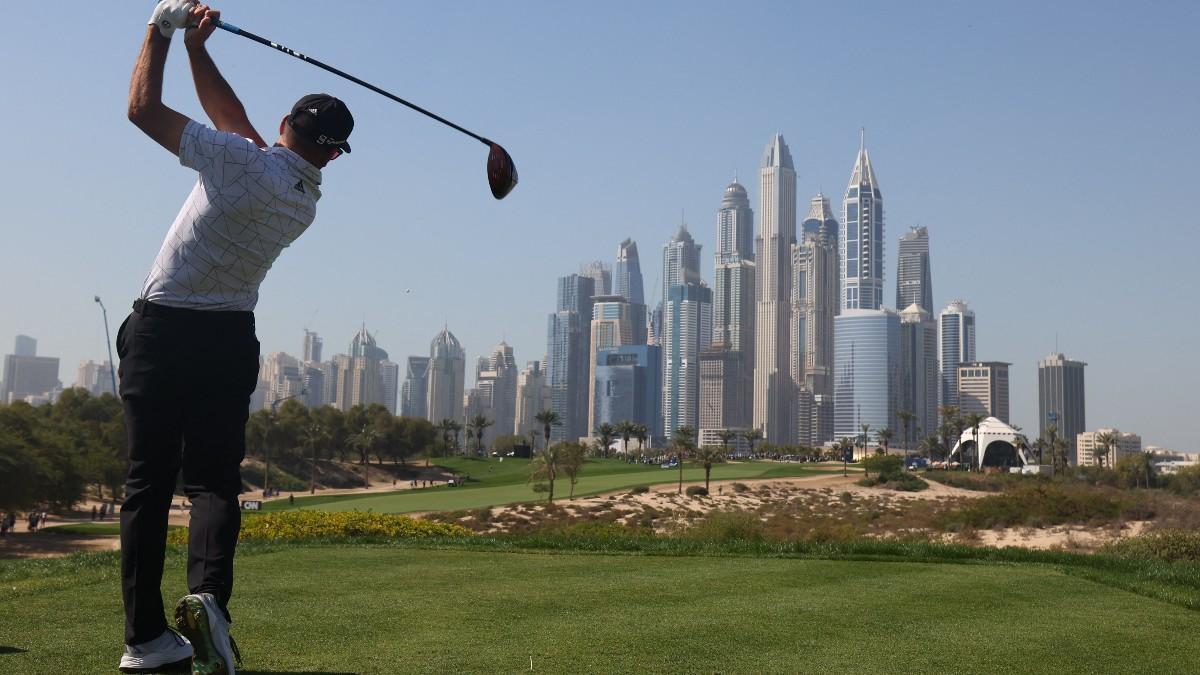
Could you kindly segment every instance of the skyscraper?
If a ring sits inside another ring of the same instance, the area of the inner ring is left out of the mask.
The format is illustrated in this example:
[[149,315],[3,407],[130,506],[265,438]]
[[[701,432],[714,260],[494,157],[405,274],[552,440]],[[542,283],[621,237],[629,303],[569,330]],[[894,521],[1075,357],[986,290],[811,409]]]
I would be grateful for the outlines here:
[[[823,239],[832,244],[837,251],[839,238],[839,224],[832,211],[829,198],[820,192],[810,200],[810,210],[801,224],[801,230],[803,234],[810,234]],[[840,305],[840,294],[835,304]]]
[[381,396],[382,405],[393,415],[397,414],[397,409],[399,398],[400,381],[399,376],[399,364],[384,359],[380,364]]
[[321,357],[323,341],[317,333],[304,329],[303,353],[302,361],[309,363],[316,363],[321,361]]
[[958,391],[958,364],[975,361],[975,313],[967,308],[967,303],[963,300],[953,300],[939,315],[938,339],[939,367],[941,386],[939,399],[941,406],[959,406]]
[[896,308],[906,308],[915,303],[922,309],[932,314],[932,290],[928,232],[926,227],[914,227],[900,238],[897,268]]
[[561,277],[558,281],[557,311],[549,317],[547,348],[548,355],[547,376],[551,390],[553,409],[559,417],[560,425],[552,427],[552,440],[576,439],[587,435],[589,395],[590,320],[592,315],[592,297],[596,295],[594,279],[576,274]]
[[543,436],[543,425],[536,420],[536,416],[545,410],[552,409],[550,390],[546,382],[546,373],[539,361],[530,361],[518,376],[517,383],[516,409],[514,416],[514,433],[525,438],[530,438],[531,431],[540,440]]
[[400,404],[400,416],[420,418],[427,418],[427,404],[429,368],[431,361],[430,357],[424,356],[409,356],[407,360],[406,377],[401,389]]
[[716,257],[718,263],[732,258],[753,261],[755,256],[754,245],[753,212],[751,208],[746,190],[736,179],[726,187],[717,215]]
[[90,361],[81,362],[77,372],[75,387],[85,389],[93,396],[99,396],[103,394],[114,394],[110,366],[110,362],[106,361],[99,363]]
[[675,234],[669,242],[663,246],[662,291],[661,299],[665,305],[668,298],[670,290],[673,286],[691,283],[699,283],[701,278],[700,271],[700,256],[701,246],[696,244],[685,223],[681,223]]
[[389,358],[386,351],[378,347],[375,337],[368,332],[364,325],[352,339],[348,355],[339,355],[340,365],[334,405],[344,412],[356,405],[384,404],[384,384],[380,365]]
[[61,385],[58,378],[59,362],[58,357],[40,357],[36,355],[36,340],[28,336],[20,335],[16,337],[14,353],[5,356],[2,383],[0,390],[0,404],[24,399],[31,396],[38,397],[49,395]]
[[1007,424],[1009,420],[1009,363],[999,362],[969,362],[958,365],[958,395],[960,411],[964,415],[979,414],[985,417],[994,417]]
[[836,438],[858,438],[862,432],[862,425],[869,425],[869,438],[876,439],[879,430],[886,428],[895,431],[899,429],[896,417],[901,376],[899,363],[900,345],[900,327],[898,314],[891,310],[844,309],[835,320],[835,352],[834,434]]
[[791,313],[791,246],[795,240],[796,220],[796,177],[790,152],[782,136],[777,133],[765,149],[760,172],[760,228],[756,243],[756,301],[754,392],[753,426],[763,432],[764,439],[772,443],[789,443],[793,441],[792,421],[795,397],[789,357]]
[[792,246],[792,297],[790,343],[790,371],[796,386],[817,395],[832,394],[834,319],[838,312],[838,271],[836,244],[825,235],[805,230],[800,242]]
[[602,261],[595,261],[581,265],[580,275],[591,278],[594,283],[594,293],[597,295],[608,295],[612,293],[612,270],[610,266]]
[[884,268],[884,215],[881,194],[862,136],[860,136],[860,147],[843,203],[843,218],[840,242],[840,255],[842,271],[842,309],[880,309],[882,301]]
[[465,352],[457,338],[445,327],[431,342],[428,375],[428,394],[426,407],[429,421],[436,425],[444,419],[459,421],[463,420],[463,399],[465,383]]
[[1038,370],[1039,402],[1039,435],[1044,437],[1050,425],[1056,425],[1058,436],[1067,442],[1072,463],[1078,463],[1077,435],[1086,431],[1085,372],[1086,362],[1069,360],[1061,353],[1053,353],[1039,363]]
[[[908,438],[903,440],[904,447],[912,448],[921,437],[936,433],[938,421],[938,360],[937,327],[930,313],[913,302],[900,313],[900,359],[902,376],[900,393],[899,410],[911,413],[915,417],[908,425]],[[905,433],[904,423],[896,430],[898,438],[902,438]]]
[[699,352],[711,344],[712,306],[712,294],[709,288],[699,283],[688,283],[674,286],[669,291],[663,314],[664,335],[662,344],[663,360],[663,396],[664,435],[670,437],[675,430],[683,426],[699,428]]
[[717,432],[726,429],[744,430],[750,428],[752,421],[752,406],[748,404],[752,394],[753,377],[750,371],[751,365],[737,352],[722,344],[717,343],[710,347],[701,349],[699,359],[700,392],[699,397],[699,423],[700,440],[702,444],[720,444],[716,436]]
[[[588,433],[595,429],[597,408],[596,389],[596,369],[598,364],[597,357],[600,349],[638,344],[634,339],[636,315],[633,305],[620,295],[598,295],[593,297],[593,313],[590,325],[589,386],[588,398],[589,402]],[[638,309],[644,311],[639,305]]]
[[643,286],[643,280],[637,246],[632,239],[628,238],[619,243],[616,262],[613,269],[613,285],[612,294],[623,296],[629,303],[645,305]]
[[494,348],[489,357],[481,358],[477,364],[476,383],[474,391],[479,406],[477,410],[467,410],[464,414],[468,421],[476,414],[481,414],[493,423],[484,430],[482,441],[484,448],[490,447],[497,437],[513,435],[516,416],[517,381],[518,376],[512,347],[503,341]]
[[643,345],[602,348],[597,354],[595,409],[595,423],[616,424],[624,420],[645,425],[650,437],[660,436],[661,408],[662,398],[661,351],[658,346]]

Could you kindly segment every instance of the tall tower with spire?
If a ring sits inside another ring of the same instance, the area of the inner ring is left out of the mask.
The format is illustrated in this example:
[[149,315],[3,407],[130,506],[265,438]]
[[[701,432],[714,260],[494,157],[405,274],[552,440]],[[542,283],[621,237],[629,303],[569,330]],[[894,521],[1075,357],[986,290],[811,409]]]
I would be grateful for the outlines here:
[[736,257],[743,260],[754,260],[754,243],[753,214],[746,190],[737,180],[735,175],[734,181],[726,187],[717,215],[717,225],[716,254],[718,263]]
[[765,440],[774,443],[791,443],[795,387],[790,372],[791,261],[791,247],[796,238],[796,175],[789,149],[781,135],[776,134],[765,149],[760,172],[760,227],[756,245],[756,310],[753,426],[762,432]]
[[841,309],[879,309],[882,303],[884,266],[884,214],[881,193],[865,145],[865,131],[860,131],[860,147],[843,203],[843,219],[839,246],[842,283]]
[[668,298],[672,286],[700,282],[700,256],[701,246],[696,244],[694,239],[688,230],[686,222],[681,222],[672,239],[663,248],[663,260],[661,301],[665,303]]

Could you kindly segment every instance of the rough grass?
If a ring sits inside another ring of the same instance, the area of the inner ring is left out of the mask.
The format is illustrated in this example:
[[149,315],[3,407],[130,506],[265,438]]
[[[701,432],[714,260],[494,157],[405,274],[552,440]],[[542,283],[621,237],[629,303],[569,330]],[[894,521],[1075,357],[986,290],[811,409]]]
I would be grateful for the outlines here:
[[[546,535],[538,538],[476,538],[419,544],[406,540],[386,545],[250,545],[239,552],[234,631],[251,672],[528,672],[530,660],[542,672],[1188,672],[1196,662],[1187,636],[1200,629],[1200,614],[1179,605],[1196,596],[1196,567],[1021,551],[874,542],[808,545],[755,542]],[[121,622],[115,554],[0,564],[0,671],[17,673],[110,672],[120,654]],[[183,555],[172,552],[163,589],[169,599],[184,593]],[[867,648],[863,636],[885,636],[887,643]],[[1020,634],[1020,648],[995,636]],[[954,639],[939,639],[945,626],[953,626]],[[1140,595],[1119,590],[1123,584],[1139,586]],[[1129,649],[1130,644],[1151,644],[1155,649]]]

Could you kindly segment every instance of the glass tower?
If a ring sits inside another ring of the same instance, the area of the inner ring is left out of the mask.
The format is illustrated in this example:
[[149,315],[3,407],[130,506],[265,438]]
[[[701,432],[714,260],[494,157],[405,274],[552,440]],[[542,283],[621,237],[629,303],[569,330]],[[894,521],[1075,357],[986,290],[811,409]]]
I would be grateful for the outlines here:
[[914,227],[900,238],[897,268],[896,308],[906,308],[915,303],[918,307],[932,314],[932,292],[928,232],[926,227]]
[[976,361],[975,330],[975,313],[967,308],[965,300],[954,300],[940,313],[938,323],[938,346],[941,389],[939,398],[941,406],[959,406],[958,382],[958,364]]
[[900,348],[900,326],[898,314],[889,309],[877,310],[848,309],[835,318],[836,349],[835,360],[834,437],[856,439],[862,434],[862,425],[869,425],[868,437],[876,439],[879,430],[886,428],[896,431],[902,428],[896,423],[901,376],[899,360]]
[[843,203],[843,217],[840,256],[842,271],[842,309],[880,309],[882,301],[884,254],[883,240],[884,228],[884,215],[881,194],[862,136],[860,136],[860,148]]
[[1039,404],[1039,435],[1044,437],[1050,425],[1056,425],[1058,436],[1067,442],[1072,463],[1078,463],[1077,435],[1086,431],[1085,372],[1086,362],[1069,360],[1061,353],[1054,353],[1038,363]]

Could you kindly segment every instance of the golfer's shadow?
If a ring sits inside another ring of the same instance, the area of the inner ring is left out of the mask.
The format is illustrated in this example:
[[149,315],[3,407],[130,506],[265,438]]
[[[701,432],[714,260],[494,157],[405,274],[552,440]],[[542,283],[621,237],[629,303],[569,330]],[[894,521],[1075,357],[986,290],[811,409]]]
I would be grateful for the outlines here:
[[0,645],[0,655],[7,654],[26,653],[28,650],[17,647],[7,646]]

